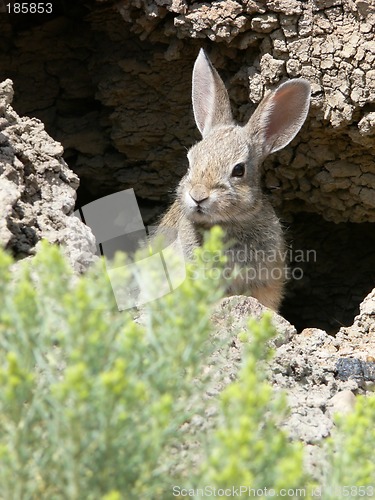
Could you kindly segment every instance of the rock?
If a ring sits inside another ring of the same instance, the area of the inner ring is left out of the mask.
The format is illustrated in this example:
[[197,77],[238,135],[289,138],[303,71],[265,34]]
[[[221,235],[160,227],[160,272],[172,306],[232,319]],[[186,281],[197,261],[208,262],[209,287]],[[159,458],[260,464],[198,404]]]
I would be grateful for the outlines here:
[[251,21],[251,26],[252,30],[257,31],[263,33],[268,33],[272,31],[278,27],[279,23],[277,15],[270,13],[271,14],[266,14],[258,16],[253,17]]
[[68,258],[76,271],[83,272],[95,259],[96,246],[94,238],[89,228],[72,215],[76,196],[76,189],[79,183],[77,176],[72,172],[62,158],[63,148],[45,132],[43,124],[38,119],[20,118],[11,106],[13,95],[13,88],[10,79],[0,84],[0,137],[1,143],[0,164],[0,244],[18,258],[34,255],[38,240],[44,238],[51,242],[63,245]]
[[[269,376],[276,390],[286,391],[290,413],[283,426],[293,439],[299,439],[308,444],[308,454],[305,461],[317,477],[322,471],[317,465],[324,455],[319,443],[331,433],[335,413],[347,413],[353,410],[355,402],[355,394],[365,394],[373,389],[364,382],[363,377],[340,377],[337,368],[338,362],[350,355],[357,355],[357,366],[375,366],[372,361],[367,361],[371,353],[375,354],[375,288],[360,305],[360,312],[352,327],[341,329],[336,338],[329,335],[323,330],[315,328],[308,328],[297,334],[295,328],[279,315],[273,313],[273,320],[278,332],[275,355],[269,366]],[[218,352],[213,355],[213,364],[209,369],[215,373],[215,384],[210,393],[210,397],[217,395],[229,382],[236,378],[242,355],[242,345],[237,336],[239,332],[245,330],[249,316],[259,318],[267,309],[252,297],[235,296],[223,299],[218,305],[213,315],[215,330],[215,339],[226,340],[227,346],[221,346]]]
[[11,216],[13,204],[19,199],[20,195],[20,191],[16,185],[11,181],[7,179],[2,179],[0,176],[0,197],[1,201],[0,208],[0,244],[7,245],[12,237],[12,233],[8,226],[7,220]]
[[375,382],[375,364],[373,361],[369,362],[363,361],[359,359],[353,358],[340,358],[337,363],[336,367],[337,373],[338,378],[342,380],[347,380],[351,378],[356,379],[359,383],[370,382]]
[[[351,409],[355,400],[354,393],[366,393],[367,389],[372,390],[365,382],[371,379],[368,375],[374,372],[375,363],[366,360],[375,352],[375,289],[365,298],[360,307],[360,314],[356,317],[353,326],[346,328],[341,328],[336,337],[332,337],[322,330],[316,329],[305,329],[301,334],[293,335],[289,342],[277,348],[275,359],[272,363],[272,376],[275,386],[286,390],[289,395],[288,401],[291,407],[291,415],[285,426],[292,436],[311,443],[328,435],[333,424],[332,416],[335,411],[347,412]],[[346,361],[345,376],[341,370],[342,360]],[[353,366],[357,367],[356,373],[352,371]],[[317,415],[318,408],[321,414]]]
[[332,397],[329,402],[332,407],[332,414],[340,413],[341,414],[345,414],[349,413],[354,410],[356,400],[355,396],[352,391],[348,390],[344,390],[339,392]]
[[[270,366],[270,376],[275,388],[286,390],[291,413],[284,426],[293,438],[302,439],[305,443],[315,444],[330,433],[333,423],[333,413],[338,411],[345,412],[351,409],[355,400],[354,392],[362,392],[368,390],[360,377],[339,377],[337,370],[337,362],[353,350],[347,350],[354,344],[361,343],[354,349],[358,356],[364,350],[362,357],[365,364],[375,366],[375,363],[365,362],[366,355],[373,352],[368,339],[375,345],[375,338],[369,333],[368,322],[375,326],[375,289],[361,305],[361,311],[353,326],[339,332],[338,338],[334,338],[321,329],[309,328],[298,334],[293,326],[280,316],[273,312],[273,321],[278,332],[275,343],[276,349],[275,357]],[[246,329],[249,316],[259,318],[267,309],[252,297],[234,296],[223,299],[216,308],[213,317],[217,337],[229,341],[228,352],[225,356],[226,362],[221,368],[221,378],[217,382],[221,388],[231,381],[236,375],[242,353],[242,345],[237,338],[238,333]],[[355,325],[363,325],[360,332]],[[357,360],[357,364],[364,364]]]
[[[369,2],[300,2],[296,0],[203,2],[136,0],[101,0],[86,7],[91,11],[78,10],[21,31],[13,44],[13,25],[5,17],[0,21],[5,45],[10,49],[0,53],[0,64],[5,74],[11,74],[16,84],[16,108],[21,113],[36,116],[44,122],[49,133],[62,142],[70,165],[78,174],[91,201],[110,192],[134,187],[141,200],[163,202],[186,170],[185,151],[198,137],[192,117],[190,97],[192,65],[200,46],[208,44],[210,57],[228,84],[235,112],[242,121],[251,113],[266,91],[288,78],[304,77],[310,81],[313,91],[309,119],[301,132],[289,146],[266,160],[263,170],[276,178],[278,189],[265,178],[272,202],[286,216],[305,210],[335,223],[352,221],[358,223],[375,221],[375,207],[372,199],[375,188],[375,180],[361,177],[374,171],[374,119],[371,107],[375,97],[374,42],[375,13]],[[322,173],[328,163],[351,166],[336,170],[328,190]],[[73,34],[68,31],[72,17],[78,26]],[[354,189],[345,188],[344,180],[351,183]],[[349,195],[344,200],[343,191]]]
[[252,297],[242,296],[231,296],[221,300],[213,315],[213,322],[220,328],[224,327],[230,330],[234,333],[247,328],[247,323],[250,318],[260,319],[263,314],[267,312],[272,314],[272,322],[278,334],[274,342],[275,345],[280,345],[289,341],[297,332],[294,326],[281,316],[273,311],[264,306],[256,299]]

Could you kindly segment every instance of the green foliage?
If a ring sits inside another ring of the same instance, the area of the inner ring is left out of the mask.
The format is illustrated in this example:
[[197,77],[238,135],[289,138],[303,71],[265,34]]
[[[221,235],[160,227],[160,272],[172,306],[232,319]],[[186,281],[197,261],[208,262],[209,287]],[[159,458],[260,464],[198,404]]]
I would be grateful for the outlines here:
[[265,315],[260,322],[250,319],[248,327],[252,341],[247,343],[244,356],[245,360],[237,381],[226,388],[221,395],[221,419],[210,447],[210,456],[205,466],[205,484],[214,484],[223,489],[245,486],[265,491],[271,489],[278,491],[284,488],[295,488],[307,486],[307,480],[302,469],[303,448],[301,443],[291,443],[286,434],[279,428],[286,416],[286,402],[283,394],[276,394],[265,378],[265,369],[259,366],[259,360],[269,359],[272,354],[267,343],[275,334],[270,315]]
[[330,437],[325,444],[327,464],[325,468],[324,484],[321,490],[325,492],[326,500],[333,500],[337,498],[337,493],[345,487],[350,494],[344,495],[354,497],[375,497],[375,463],[374,456],[375,434],[375,395],[370,397],[357,396],[354,411],[344,415],[336,415],[336,425]]
[[92,272],[74,280],[58,248],[45,245],[33,260],[18,263],[10,280],[10,259],[4,252],[0,253],[1,304],[0,325],[0,499],[78,499],[163,498],[163,493],[169,485],[167,472],[171,462],[167,452],[174,443],[180,426],[192,413],[192,396],[200,392],[197,376],[213,346],[207,341],[210,330],[209,304],[218,298],[218,293],[206,293],[213,286],[209,281],[192,283],[189,279],[174,293],[151,305],[143,326],[134,322],[131,312],[119,312],[100,263]]
[[[134,322],[134,311],[119,312],[101,261],[86,275],[78,278],[74,276],[58,248],[44,244],[34,259],[16,263],[4,252],[0,254],[0,499],[79,500],[167,499],[177,497],[173,486],[225,488],[240,486],[263,489],[306,488],[306,499],[310,482],[302,470],[302,444],[291,442],[281,428],[286,415],[285,396],[274,392],[267,380],[264,364],[273,355],[267,345],[274,332],[268,315],[261,322],[249,321],[248,330],[240,336],[244,344],[243,364],[237,381],[227,386],[219,397],[217,416],[212,431],[195,429],[192,438],[201,445],[197,453],[200,459],[194,469],[186,469],[193,461],[180,462],[188,437],[181,431],[195,414],[204,416],[208,404],[203,395],[210,381],[204,375],[212,353],[219,347],[211,335],[211,307],[223,294],[217,271],[222,261],[219,253],[221,233],[215,228],[186,271],[188,277],[173,293],[149,303],[140,320]],[[323,487],[332,484],[368,485],[375,482],[372,452],[374,440],[375,401],[369,398],[359,400],[356,412],[338,421],[335,433],[329,441],[328,454],[331,465]]]

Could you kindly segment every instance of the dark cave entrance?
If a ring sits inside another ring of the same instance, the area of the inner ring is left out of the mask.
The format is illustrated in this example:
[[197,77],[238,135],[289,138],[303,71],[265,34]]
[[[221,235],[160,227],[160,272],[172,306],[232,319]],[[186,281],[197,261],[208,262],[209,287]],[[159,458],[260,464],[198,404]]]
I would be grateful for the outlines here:
[[[296,278],[288,283],[286,295],[280,313],[294,325],[298,331],[308,327],[321,328],[332,334],[336,333],[340,327],[351,325],[359,310],[359,304],[375,285],[375,224],[371,223],[332,223],[315,214],[299,213],[294,216],[294,220],[285,233],[291,249],[291,255],[296,257],[296,261],[290,263],[291,269],[297,269]],[[306,256],[305,261],[300,261],[301,256]]]

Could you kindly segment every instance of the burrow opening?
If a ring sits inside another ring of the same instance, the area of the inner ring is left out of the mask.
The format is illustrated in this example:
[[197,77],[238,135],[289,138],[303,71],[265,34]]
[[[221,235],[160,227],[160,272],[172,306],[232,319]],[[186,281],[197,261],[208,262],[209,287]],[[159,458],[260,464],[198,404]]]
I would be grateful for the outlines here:
[[325,221],[320,215],[308,213],[295,214],[292,223],[286,228],[286,235],[292,255],[291,269],[300,269],[288,284],[285,298],[280,313],[300,330],[310,327],[321,328],[334,335],[341,326],[350,326],[359,311],[359,305],[374,286],[375,280],[375,223],[336,223]]

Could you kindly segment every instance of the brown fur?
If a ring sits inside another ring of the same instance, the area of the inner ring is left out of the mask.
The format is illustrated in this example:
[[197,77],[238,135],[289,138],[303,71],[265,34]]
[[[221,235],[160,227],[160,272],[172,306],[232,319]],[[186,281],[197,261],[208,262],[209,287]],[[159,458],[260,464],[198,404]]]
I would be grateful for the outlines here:
[[[202,233],[214,225],[220,225],[225,231],[224,243],[228,260],[227,267],[237,275],[227,286],[228,294],[241,294],[254,296],[266,306],[278,311],[282,298],[285,279],[285,263],[283,259],[285,245],[281,225],[272,207],[260,190],[260,164],[267,155],[283,147],[293,139],[305,120],[309,106],[310,88],[306,80],[294,80],[283,85],[264,99],[246,125],[242,127],[233,122],[227,93],[223,82],[202,49],[193,68],[193,108],[197,125],[203,136],[202,140],[191,148],[188,154],[189,170],[178,186],[176,200],[161,220],[157,233],[167,235],[169,229],[174,229],[177,233],[187,258],[191,257],[194,248],[202,244]],[[233,176],[233,167],[239,164],[245,164],[244,176]]]

